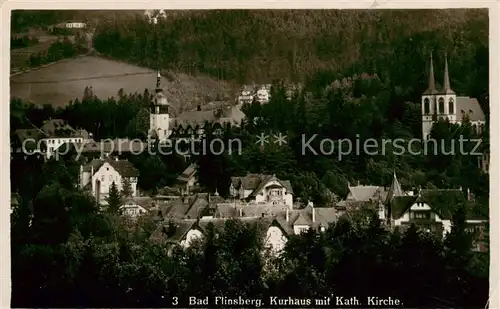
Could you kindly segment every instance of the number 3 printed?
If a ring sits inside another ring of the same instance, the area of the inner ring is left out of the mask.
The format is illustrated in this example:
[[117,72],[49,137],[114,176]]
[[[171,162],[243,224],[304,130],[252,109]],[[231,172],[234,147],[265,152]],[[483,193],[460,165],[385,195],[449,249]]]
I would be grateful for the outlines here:
[[178,305],[178,297],[173,297],[172,300],[174,302],[171,304],[175,306]]

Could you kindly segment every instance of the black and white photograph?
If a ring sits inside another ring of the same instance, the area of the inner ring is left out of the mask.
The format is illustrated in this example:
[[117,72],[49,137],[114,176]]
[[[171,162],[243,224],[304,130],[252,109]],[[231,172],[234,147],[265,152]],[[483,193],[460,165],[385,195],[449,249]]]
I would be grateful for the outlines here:
[[490,88],[490,58],[491,11],[487,8],[411,9],[286,9],[223,9],[122,9],[118,3],[110,10],[32,9],[12,9],[10,16],[10,36],[9,109],[10,179],[10,306],[16,308],[488,308],[493,287],[490,283]]

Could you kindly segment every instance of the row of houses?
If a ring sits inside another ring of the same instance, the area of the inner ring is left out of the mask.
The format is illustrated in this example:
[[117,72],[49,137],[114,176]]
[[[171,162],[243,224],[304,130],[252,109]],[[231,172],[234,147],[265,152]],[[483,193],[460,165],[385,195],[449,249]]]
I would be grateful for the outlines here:
[[[193,164],[177,177],[178,182],[176,186],[162,189],[156,197],[141,197],[134,185],[135,194],[124,200],[122,206],[123,214],[135,218],[141,215],[155,216],[159,226],[152,239],[167,244],[177,244],[185,247],[190,245],[195,239],[203,236],[209,223],[222,227],[227,220],[236,218],[248,223],[262,225],[267,231],[266,242],[277,251],[281,250],[289,237],[311,229],[323,231],[336,222],[341,216],[358,211],[375,211],[386,228],[404,230],[412,224],[416,224],[425,231],[445,237],[451,230],[453,215],[459,204],[467,205],[467,223],[471,231],[479,234],[479,240],[483,238],[488,220],[474,212],[471,194],[461,189],[423,189],[414,191],[403,191],[395,173],[390,187],[357,185],[353,186],[349,185],[349,194],[344,200],[325,207],[316,207],[310,202],[302,206],[295,200],[292,186],[289,181],[280,179],[274,175],[252,174],[231,178],[230,193],[227,198],[222,198],[216,190],[214,193],[200,192],[197,182],[197,166]],[[138,174],[127,160],[107,159],[99,163],[94,160],[90,165],[95,166],[92,178],[96,185],[85,184],[103,205],[112,182],[121,183],[123,177],[128,177],[130,182],[135,184]],[[475,250],[486,250],[484,242],[478,241],[475,245]],[[83,173],[88,173],[89,167],[82,167]],[[90,179],[87,175],[82,179]]]
[[[271,84],[266,84],[258,85],[254,84],[252,85],[243,85],[239,91],[237,95],[236,100],[239,104],[250,104],[255,100],[261,104],[266,104],[270,102],[271,96]],[[290,100],[294,92],[300,90],[303,86],[299,84],[294,84],[286,86],[286,94],[288,99]]]

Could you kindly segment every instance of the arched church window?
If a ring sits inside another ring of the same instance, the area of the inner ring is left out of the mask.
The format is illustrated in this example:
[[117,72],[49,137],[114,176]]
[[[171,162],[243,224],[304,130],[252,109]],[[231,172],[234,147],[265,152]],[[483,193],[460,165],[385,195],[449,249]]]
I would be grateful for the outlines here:
[[438,104],[439,112],[440,114],[444,114],[444,100],[443,98],[439,98]]
[[426,114],[426,115],[430,113],[430,102],[428,98],[425,98],[424,103],[424,114]]
[[450,98],[448,103],[449,105],[449,114],[454,114],[454,102],[453,98]]

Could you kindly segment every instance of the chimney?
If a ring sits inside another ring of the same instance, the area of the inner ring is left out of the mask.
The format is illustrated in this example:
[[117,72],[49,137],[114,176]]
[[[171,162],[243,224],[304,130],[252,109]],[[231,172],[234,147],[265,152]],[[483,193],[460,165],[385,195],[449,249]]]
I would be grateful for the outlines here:
[[358,179],[357,184],[357,186],[360,186],[360,181]]
[[315,213],[315,209],[312,203],[311,202],[312,216],[312,222],[315,223],[316,221]]
[[290,220],[289,208],[286,208],[286,222],[289,222]]

